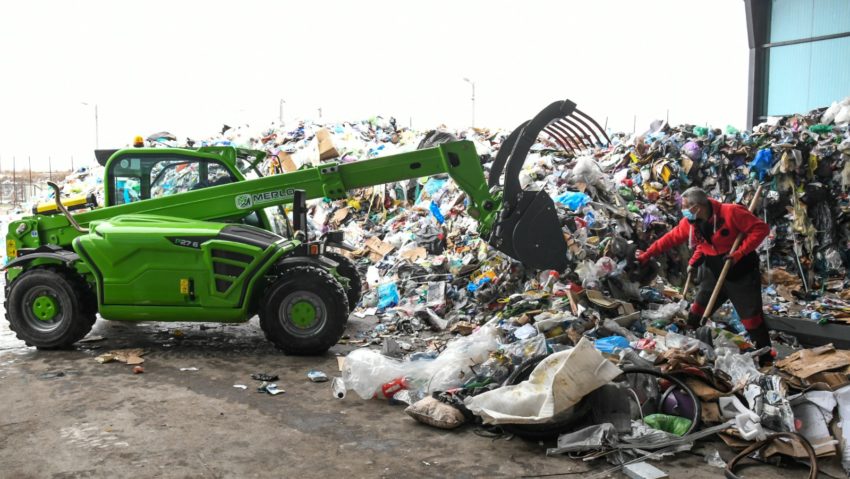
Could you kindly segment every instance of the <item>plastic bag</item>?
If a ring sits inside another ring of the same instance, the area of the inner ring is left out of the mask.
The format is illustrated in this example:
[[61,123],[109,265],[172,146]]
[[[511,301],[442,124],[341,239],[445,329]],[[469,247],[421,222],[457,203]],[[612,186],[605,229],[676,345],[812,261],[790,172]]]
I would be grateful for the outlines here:
[[580,192],[567,191],[554,199],[572,210],[575,211],[586,205],[590,202],[590,197],[584,193]]
[[406,371],[404,364],[400,361],[382,355],[376,351],[365,349],[357,349],[346,356],[342,373],[342,381],[348,390],[352,390],[364,399],[372,398],[382,385],[403,376]]
[[589,260],[585,260],[576,267],[575,271],[582,283],[582,287],[586,287],[592,283],[598,282],[599,276],[598,268],[595,263]]
[[664,339],[664,343],[667,348],[676,349],[681,349],[686,350],[701,344],[699,340],[675,333],[676,332],[668,332]]
[[379,298],[378,305],[379,310],[398,305],[400,298],[398,289],[396,283],[390,283],[384,284],[378,287],[378,294]]
[[752,162],[748,163],[752,170],[758,173],[759,181],[763,181],[765,176],[773,165],[773,151],[768,148],[759,150]]
[[693,141],[688,141],[682,149],[683,154],[693,161],[699,161],[702,156],[702,148],[698,143]]
[[652,321],[663,320],[667,321],[672,319],[681,309],[678,303],[668,303],[655,310],[643,310],[641,313],[641,319]]
[[762,375],[756,368],[752,357],[738,353],[729,348],[718,348],[717,353],[717,358],[714,366],[729,375],[732,379],[733,384],[738,384],[742,382],[749,382],[754,380]]
[[449,342],[441,354],[432,360],[427,359],[400,361],[385,356],[374,350],[361,349],[353,351],[346,357],[342,371],[344,384],[365,400],[381,395],[382,387],[393,381],[404,388],[427,393],[459,387],[474,374],[470,366],[482,363],[488,359],[490,353],[498,350],[497,333],[493,327],[485,325],[468,336],[458,338]]
[[577,159],[575,166],[573,168],[572,173],[573,177],[590,184],[596,183],[602,175],[601,171],[595,160],[589,156],[585,156]]
[[519,364],[528,359],[541,355],[546,354],[548,349],[545,336],[542,334],[537,334],[527,339],[513,342],[514,343],[505,344],[501,346],[502,353],[510,358],[514,364]]
[[603,353],[610,354],[614,354],[616,351],[631,347],[628,339],[622,336],[616,335],[606,337],[597,339],[594,343],[596,349]]
[[682,417],[663,414],[652,414],[644,417],[644,422],[648,425],[656,429],[664,431],[679,436],[683,436],[690,428],[692,424],[692,420]]
[[598,276],[603,277],[607,276],[613,273],[617,270],[617,262],[609,256],[604,256],[599,258],[595,264]]

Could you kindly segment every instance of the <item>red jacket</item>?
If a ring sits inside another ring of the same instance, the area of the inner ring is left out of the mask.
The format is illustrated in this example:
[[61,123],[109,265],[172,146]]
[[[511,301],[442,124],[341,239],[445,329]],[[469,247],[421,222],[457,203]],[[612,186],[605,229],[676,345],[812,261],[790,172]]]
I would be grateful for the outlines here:
[[688,240],[691,248],[696,250],[688,263],[692,266],[704,256],[714,256],[728,254],[738,234],[743,232],[744,236],[741,244],[734,254],[735,262],[756,249],[769,234],[770,228],[766,223],[751,213],[743,206],[736,204],[726,204],[710,199],[712,210],[712,216],[706,221],[714,223],[714,231],[710,243],[703,238],[698,227],[690,223],[687,219],[683,218],[677,226],[653,243],[640,259],[645,260],[658,255]]

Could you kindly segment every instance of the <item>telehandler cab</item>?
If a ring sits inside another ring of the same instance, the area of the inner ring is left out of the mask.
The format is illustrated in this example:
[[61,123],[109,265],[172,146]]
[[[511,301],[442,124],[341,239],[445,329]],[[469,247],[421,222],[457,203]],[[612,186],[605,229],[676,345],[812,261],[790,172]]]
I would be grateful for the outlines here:
[[[104,208],[91,204],[91,200],[71,202],[70,208],[91,207],[90,211],[71,214],[54,183],[56,205],[34,207],[34,214],[10,223],[7,235],[6,314],[11,329],[27,344],[46,349],[65,347],[87,336],[98,314],[107,320],[156,321],[246,322],[257,313],[265,336],[287,354],[322,354],[341,338],[351,308],[359,301],[361,281],[351,261],[330,249],[344,247],[342,232],[330,232],[312,242],[306,233],[306,200],[316,198],[342,199],[352,189],[447,173],[468,196],[467,213],[477,220],[479,234],[495,248],[534,269],[566,269],[566,245],[553,201],[545,191],[521,189],[518,177],[529,150],[542,131],[568,150],[592,145],[591,134],[600,142],[599,125],[568,100],[555,102],[510,134],[497,154],[487,181],[472,141],[456,141],[417,151],[344,164],[326,163],[293,172],[262,177],[255,167],[264,157],[264,152],[227,147],[173,148],[131,148],[97,154],[106,169]],[[291,224],[280,206],[293,202]]]

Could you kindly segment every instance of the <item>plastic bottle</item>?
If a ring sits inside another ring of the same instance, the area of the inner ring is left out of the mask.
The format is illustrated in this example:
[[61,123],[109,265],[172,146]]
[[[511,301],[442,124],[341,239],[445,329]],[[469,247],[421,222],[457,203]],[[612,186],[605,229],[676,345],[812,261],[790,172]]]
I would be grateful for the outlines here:
[[728,323],[733,329],[737,334],[743,335],[747,334],[747,330],[742,323],[739,315],[735,309],[733,308],[730,316],[728,320]]
[[404,389],[408,389],[408,382],[407,378],[403,377],[399,377],[381,385],[379,393],[375,393],[377,397],[383,399],[390,399],[398,392]]
[[339,377],[335,377],[332,381],[332,388],[334,396],[339,399],[343,399],[346,394],[346,387],[344,381]]
[[542,289],[547,292],[552,293],[555,283],[561,278],[558,272],[554,270],[549,270],[544,284]]

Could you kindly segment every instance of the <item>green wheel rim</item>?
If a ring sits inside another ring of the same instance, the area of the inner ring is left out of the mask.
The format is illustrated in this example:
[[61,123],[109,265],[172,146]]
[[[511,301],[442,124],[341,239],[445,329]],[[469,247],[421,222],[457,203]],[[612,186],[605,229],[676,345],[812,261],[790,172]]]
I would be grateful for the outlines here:
[[32,304],[32,312],[36,319],[47,322],[54,320],[59,312],[59,306],[56,300],[52,297],[45,294],[37,297]]
[[298,290],[290,293],[282,300],[278,308],[278,317],[281,325],[287,333],[298,338],[311,338],[320,333],[326,326],[328,319],[328,313],[327,306],[319,295],[310,291]]
[[318,318],[316,309],[310,301],[305,300],[301,300],[293,303],[290,310],[290,319],[294,325],[300,328],[307,329],[314,325]]

